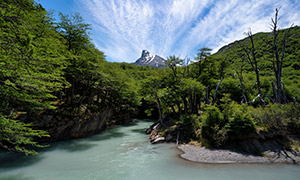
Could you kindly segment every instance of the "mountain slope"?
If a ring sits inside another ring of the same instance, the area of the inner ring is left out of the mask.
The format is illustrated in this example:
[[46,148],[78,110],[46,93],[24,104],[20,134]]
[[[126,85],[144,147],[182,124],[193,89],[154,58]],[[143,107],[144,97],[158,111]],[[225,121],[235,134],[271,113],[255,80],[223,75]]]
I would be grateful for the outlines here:
[[145,50],[143,50],[140,58],[135,61],[137,62],[133,63],[140,66],[147,66],[159,68],[163,68],[165,64],[165,60],[161,57],[160,56],[151,54],[149,51]]
[[[282,47],[284,42],[283,43],[284,36],[287,30],[289,30],[288,37],[284,54],[282,78],[283,83],[288,95],[292,97],[300,97],[300,29],[299,25],[291,28],[278,31],[278,47]],[[237,73],[241,73],[241,65],[244,64],[243,71],[245,82],[251,82],[255,87],[254,72],[250,64],[245,61],[243,62],[239,54],[245,56],[245,54],[242,49],[242,46],[249,50],[248,48],[251,48],[250,38],[246,37],[244,39],[233,42],[223,47],[216,53],[212,56],[219,62],[224,61],[226,62],[225,73],[229,77],[233,77],[233,75]],[[265,90],[264,94],[272,95],[272,88],[271,83],[275,80],[274,76],[273,63],[272,49],[270,45],[273,43],[273,35],[271,32],[258,33],[253,36],[256,57],[258,62],[258,68],[261,79],[262,87],[263,85]],[[283,49],[279,48],[279,56],[282,57],[282,50]],[[270,88],[265,88],[268,86]]]

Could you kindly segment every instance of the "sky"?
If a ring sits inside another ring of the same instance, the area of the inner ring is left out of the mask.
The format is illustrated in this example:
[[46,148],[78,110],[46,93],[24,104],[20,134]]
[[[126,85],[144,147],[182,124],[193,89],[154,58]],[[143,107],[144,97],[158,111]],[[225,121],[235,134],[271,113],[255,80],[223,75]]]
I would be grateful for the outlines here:
[[182,58],[188,57],[192,59],[196,56],[198,49],[205,47],[209,47],[215,52],[223,46],[237,40],[245,38],[245,33],[251,29],[252,33],[262,32],[266,32],[270,31],[271,18],[275,16],[275,8],[279,8],[279,29],[289,28],[292,24],[296,25],[300,25],[300,0],[39,0],[37,2],[43,5],[47,10],[54,9],[56,13],[61,12],[65,14],[70,14],[78,11],[87,23],[92,25],[91,37],[93,42],[98,49],[104,52],[108,61],[113,62],[125,62],[132,63],[140,57],[143,50],[147,50],[154,54],[167,58],[173,54]]

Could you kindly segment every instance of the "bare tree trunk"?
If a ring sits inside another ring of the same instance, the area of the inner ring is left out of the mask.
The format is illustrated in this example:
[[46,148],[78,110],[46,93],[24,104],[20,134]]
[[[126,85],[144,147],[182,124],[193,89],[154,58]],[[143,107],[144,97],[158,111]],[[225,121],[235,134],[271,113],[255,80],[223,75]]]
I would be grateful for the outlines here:
[[266,95],[267,98],[271,100],[272,103],[275,103],[275,100],[270,97],[271,96]]
[[[238,73],[240,84],[241,86],[243,99],[242,99],[241,103],[246,102],[244,103],[248,103],[248,101],[245,93],[245,89],[243,84],[242,75],[242,71],[239,75]],[[234,74],[235,79],[237,79],[236,75]]]
[[258,63],[256,59],[256,55],[254,43],[253,36],[251,32],[251,31],[248,32],[248,36],[250,39],[252,48],[251,46],[251,52],[253,60],[252,63],[254,64],[251,66],[255,67],[253,68],[256,74],[256,79],[258,88],[258,92],[261,96],[262,95],[261,88],[260,79],[259,74]]
[[[256,54],[254,42],[253,35],[250,29],[247,33],[248,38],[249,38],[251,43],[251,47],[249,48],[245,47],[245,46],[240,44],[240,46],[244,52],[244,54],[246,57],[246,59],[243,55],[239,54],[238,54],[242,60],[246,62],[251,65],[252,68],[256,75],[256,80],[258,92],[262,105],[266,104],[265,103],[262,97],[262,93],[261,88],[260,78],[258,66],[258,62],[256,58]],[[244,97],[245,99],[245,96]]]
[[245,93],[245,89],[243,84],[242,79],[240,76],[239,78],[242,90],[242,95],[244,99],[245,103],[248,103],[248,101]]
[[275,82],[270,83],[272,84],[272,88],[274,96],[274,102],[277,102],[277,93],[276,89],[277,89],[274,83]]
[[216,102],[216,97],[218,89],[224,78],[224,72],[223,74],[224,64],[225,63],[224,60],[221,64],[220,72],[221,76],[221,79],[216,88],[216,90],[213,96],[212,106],[213,104],[214,106],[215,100]]
[[[272,45],[274,57],[275,57],[275,63],[273,60],[273,68],[276,80],[276,91],[274,91],[274,87],[273,85],[273,90],[275,98],[275,102],[278,103],[287,103],[288,101],[285,94],[284,88],[282,85],[282,79],[281,81],[282,75],[282,71],[283,63],[285,56],[285,52],[286,44],[288,39],[289,29],[287,29],[285,34],[284,36],[283,43],[282,47],[278,47],[278,9],[276,9],[275,12],[275,16],[274,20],[272,17],[272,22],[273,40],[273,45]],[[280,49],[281,51],[281,58],[280,55]]]
[[214,94],[213,95],[213,99],[212,104],[213,106],[216,100],[216,96],[218,89],[224,78],[222,77],[216,88],[216,90]]

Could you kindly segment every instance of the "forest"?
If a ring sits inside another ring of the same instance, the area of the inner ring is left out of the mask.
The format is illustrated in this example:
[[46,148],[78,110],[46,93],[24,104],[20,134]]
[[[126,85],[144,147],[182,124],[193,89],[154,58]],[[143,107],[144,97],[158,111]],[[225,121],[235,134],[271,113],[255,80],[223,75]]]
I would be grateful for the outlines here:
[[213,55],[210,48],[200,46],[195,58],[183,58],[173,55],[167,58],[165,68],[154,68],[125,63],[117,63],[107,62],[104,54],[93,45],[90,35],[91,25],[84,22],[80,14],[59,14],[60,20],[53,19],[53,14],[49,13],[39,4],[31,0],[3,0],[0,5],[0,148],[27,154],[36,154],[39,147],[48,147],[44,142],[83,137],[101,132],[105,128],[129,123],[132,118],[150,118],[158,120],[155,124],[157,128],[152,135],[163,137],[168,141],[179,143],[192,143],[210,147],[221,147],[227,144],[252,137],[260,132],[273,133],[285,138],[285,147],[300,151],[300,145],[297,139],[300,135],[300,109],[299,105],[300,91],[300,27],[292,26],[287,29],[278,29],[279,12],[277,8],[271,22],[270,32],[252,34],[251,29],[245,34],[245,38],[225,46]]

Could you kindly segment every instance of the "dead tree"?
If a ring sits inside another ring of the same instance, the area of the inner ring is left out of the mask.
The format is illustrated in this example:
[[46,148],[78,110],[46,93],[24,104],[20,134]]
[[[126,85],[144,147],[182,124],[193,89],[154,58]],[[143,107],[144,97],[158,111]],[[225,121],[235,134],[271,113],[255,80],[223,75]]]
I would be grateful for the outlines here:
[[259,98],[263,106],[265,106],[265,102],[263,98],[261,87],[259,70],[258,68],[258,64],[254,42],[253,34],[252,33],[250,29],[246,34],[248,37],[250,41],[250,47],[248,47],[239,43],[239,45],[241,48],[243,53],[237,53],[241,59],[249,64],[252,68],[256,75],[256,81],[257,85],[258,93],[257,97]]
[[273,19],[272,17],[271,21],[272,19],[271,29],[272,27],[273,41],[272,47],[273,53],[273,61],[272,59],[273,68],[276,80],[276,84],[274,94],[276,104],[277,103],[286,103],[288,102],[284,91],[281,78],[282,78],[282,69],[285,56],[285,51],[286,45],[288,38],[289,29],[287,29],[284,36],[283,43],[281,47],[279,47],[278,40],[278,33],[279,35],[278,28],[278,11],[279,11],[276,7],[275,14],[275,18]]
[[[285,30],[285,31],[282,43],[281,41],[280,43],[278,37],[279,33],[278,22],[279,19],[278,14],[279,11],[276,7],[275,11],[275,15],[274,20],[272,17],[271,19],[272,23],[270,28],[272,31],[272,40],[270,41],[264,39],[265,43],[269,46],[271,51],[268,53],[272,56],[265,60],[271,61],[273,69],[275,78],[275,84],[273,81],[272,84],[273,91],[274,97],[273,102],[278,103],[284,104],[289,102],[286,96],[284,89],[284,85],[282,81],[282,72],[283,64],[285,56],[285,50],[286,46],[289,36],[289,32],[290,28]],[[293,26],[292,24],[291,27]]]
[[217,92],[219,87],[224,79],[224,73],[223,71],[225,64],[226,57],[225,59],[221,64],[220,72],[221,76],[221,79],[219,83],[217,84],[216,89],[213,95],[213,99],[212,104],[213,106],[215,104]]
[[[237,81],[239,79],[240,84],[242,93],[242,99],[241,103],[246,102],[244,103],[248,103],[248,101],[246,95],[245,88],[243,82],[243,72],[246,61],[242,55],[243,54],[241,54],[236,51],[234,51],[236,55],[237,54],[241,59],[241,65],[238,65],[238,67],[239,69],[235,72],[234,77]],[[238,75],[238,79],[236,75],[236,73]]]

